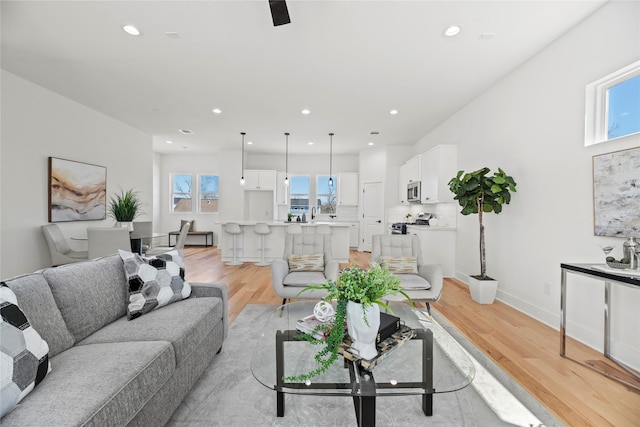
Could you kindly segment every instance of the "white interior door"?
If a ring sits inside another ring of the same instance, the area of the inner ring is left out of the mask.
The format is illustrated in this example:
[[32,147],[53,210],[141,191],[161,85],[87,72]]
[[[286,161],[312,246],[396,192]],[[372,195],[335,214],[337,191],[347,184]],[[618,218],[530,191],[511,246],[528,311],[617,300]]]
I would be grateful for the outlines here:
[[383,186],[382,182],[363,183],[363,238],[361,246],[361,250],[371,252],[372,248],[372,236],[378,234],[385,234],[384,213],[384,199]]

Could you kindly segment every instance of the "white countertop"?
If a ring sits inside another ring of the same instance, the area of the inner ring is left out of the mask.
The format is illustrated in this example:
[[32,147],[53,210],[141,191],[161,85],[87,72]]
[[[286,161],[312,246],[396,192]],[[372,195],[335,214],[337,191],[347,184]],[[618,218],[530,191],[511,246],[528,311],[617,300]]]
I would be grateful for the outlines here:
[[345,222],[331,222],[319,221],[315,222],[279,221],[268,222],[264,221],[218,221],[217,224],[224,225],[231,222],[239,224],[241,226],[255,226],[257,223],[262,222],[267,224],[270,226],[286,226],[294,224],[302,225],[300,226],[304,227],[313,227],[319,225],[328,225],[332,227],[350,227],[351,223]]

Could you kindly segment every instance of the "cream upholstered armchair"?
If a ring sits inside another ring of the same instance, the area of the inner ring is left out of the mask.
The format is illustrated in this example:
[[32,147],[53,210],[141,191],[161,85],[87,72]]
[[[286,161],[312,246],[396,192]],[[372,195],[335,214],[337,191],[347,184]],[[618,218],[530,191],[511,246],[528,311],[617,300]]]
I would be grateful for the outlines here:
[[[286,234],[283,259],[274,259],[271,265],[273,289],[277,295],[283,298],[283,306],[288,298],[296,297],[300,291],[310,284],[324,284],[326,280],[336,281],[338,274],[338,261],[332,259],[331,244],[331,236],[316,234]],[[322,298],[328,294],[323,290],[312,290],[304,293],[301,297],[306,298]]]
[[[438,264],[425,264],[422,259],[419,238],[415,235],[373,235],[371,261],[386,267],[399,278],[404,292],[414,301],[426,302],[427,313],[431,316],[430,303],[438,301],[441,295],[443,287],[443,278],[442,267]],[[388,301],[400,301],[405,298],[401,295],[387,295],[384,299]]]

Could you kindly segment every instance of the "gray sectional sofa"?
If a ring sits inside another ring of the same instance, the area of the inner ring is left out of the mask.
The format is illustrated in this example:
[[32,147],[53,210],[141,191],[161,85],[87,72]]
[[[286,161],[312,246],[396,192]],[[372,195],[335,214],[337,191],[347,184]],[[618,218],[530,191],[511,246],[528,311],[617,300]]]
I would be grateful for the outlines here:
[[127,283],[122,260],[117,254],[97,260],[52,268],[4,281],[15,294],[20,307],[35,329],[49,345],[49,357],[52,370],[18,406],[0,420],[1,426],[160,426],[165,424],[190,389],[222,347],[228,328],[227,288],[225,284],[191,283],[191,297],[157,309],[132,320],[127,320]]

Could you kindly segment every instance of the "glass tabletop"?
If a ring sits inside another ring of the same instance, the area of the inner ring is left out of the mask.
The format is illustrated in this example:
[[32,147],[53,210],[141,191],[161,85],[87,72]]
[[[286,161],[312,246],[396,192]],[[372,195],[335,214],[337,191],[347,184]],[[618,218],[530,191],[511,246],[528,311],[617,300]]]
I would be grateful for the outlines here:
[[[414,338],[404,343],[377,364],[370,372],[375,381],[375,395],[398,395],[440,393],[456,391],[469,385],[475,376],[475,369],[473,363],[457,342],[439,325],[434,321],[420,320],[412,308],[406,303],[391,304],[392,312],[408,327],[424,331],[419,334],[421,338]],[[348,364],[353,362],[345,361],[341,355],[324,374],[314,377],[305,383],[285,382],[277,378],[277,350],[276,335],[278,331],[295,331],[298,320],[311,314],[317,301],[302,301],[290,303],[277,308],[267,314],[259,326],[251,363],[251,369],[254,376],[260,383],[269,388],[283,393],[326,395],[362,395],[364,391],[359,388],[357,380],[351,380]],[[318,367],[313,357],[322,347],[299,340],[285,340],[281,354],[285,376],[295,376],[309,372]],[[429,361],[427,366],[432,366],[432,373],[428,383],[432,388],[425,388],[424,376],[425,358]],[[432,342],[432,357],[425,350],[425,338]],[[298,333],[289,333],[290,337]]]

